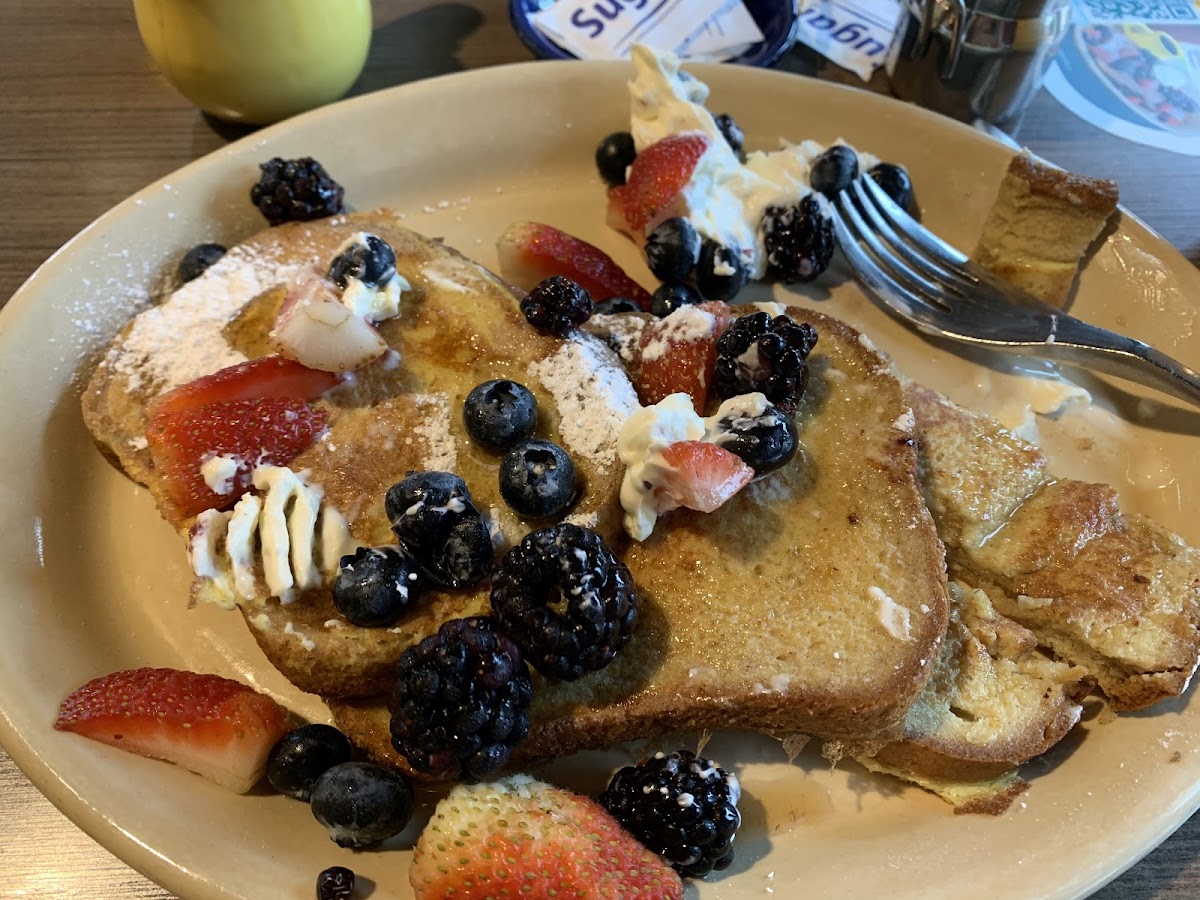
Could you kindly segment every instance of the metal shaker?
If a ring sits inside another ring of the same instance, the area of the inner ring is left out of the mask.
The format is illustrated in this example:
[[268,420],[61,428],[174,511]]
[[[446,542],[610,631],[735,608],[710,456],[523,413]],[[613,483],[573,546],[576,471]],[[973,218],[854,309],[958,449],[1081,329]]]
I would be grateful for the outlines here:
[[902,0],[901,23],[885,64],[896,96],[965,121],[980,119],[1007,131],[1013,130],[1040,83],[1069,25],[1069,0]]

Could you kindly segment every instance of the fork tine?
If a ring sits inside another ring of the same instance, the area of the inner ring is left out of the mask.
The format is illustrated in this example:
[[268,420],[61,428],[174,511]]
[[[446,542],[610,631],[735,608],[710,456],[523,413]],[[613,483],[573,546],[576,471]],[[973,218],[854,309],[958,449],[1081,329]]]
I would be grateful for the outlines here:
[[898,285],[905,286],[909,294],[919,296],[922,300],[936,304],[944,309],[950,310],[944,299],[946,292],[942,286],[927,279],[920,271],[908,264],[893,250],[885,244],[871,226],[865,222],[852,196],[843,191],[835,200],[835,205],[852,228],[857,240],[857,249],[872,256],[878,267],[888,270]]
[[962,267],[968,262],[968,257],[921,225],[893,201],[871,177],[860,179],[874,204],[890,221],[898,230],[932,256],[943,261],[957,271],[974,280]]
[[847,190],[853,194],[858,206],[869,221],[870,230],[879,236],[893,254],[898,253],[928,278],[935,279],[941,288],[954,294],[956,300],[969,301],[974,284],[965,282],[958,270],[938,257],[931,257],[909,243],[907,234],[896,232],[889,219],[873,200],[865,183],[874,181],[870,176],[857,178]]

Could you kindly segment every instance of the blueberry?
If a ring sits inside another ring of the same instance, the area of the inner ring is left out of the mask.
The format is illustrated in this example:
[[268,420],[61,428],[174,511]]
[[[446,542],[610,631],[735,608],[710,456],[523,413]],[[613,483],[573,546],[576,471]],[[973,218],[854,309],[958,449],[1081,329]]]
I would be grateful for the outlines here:
[[636,157],[636,150],[632,136],[629,132],[615,132],[603,138],[596,149],[595,162],[601,178],[610,186],[622,185],[626,183],[626,171]]
[[177,271],[179,280],[183,283],[189,282],[198,277],[212,265],[224,256],[227,251],[222,245],[214,243],[201,243],[192,248],[181,258]]
[[696,272],[696,284],[701,294],[706,300],[728,302],[732,300],[748,282],[749,274],[742,261],[738,252],[711,240],[705,240]]
[[331,262],[327,276],[340,287],[346,288],[353,277],[368,287],[380,287],[387,283],[396,273],[396,256],[392,247],[380,238],[372,234],[359,233]]
[[857,156],[852,148],[844,145],[835,145],[828,148],[813,162],[810,172],[810,184],[812,189],[827,196],[832,197],[849,186],[859,173]]
[[641,306],[631,299],[624,297],[612,297],[597,304],[595,310],[595,314],[600,315],[611,315],[632,312],[639,312],[643,311]]
[[490,534],[471,498],[465,482],[456,475],[444,472],[414,472],[390,488],[385,501],[385,510],[398,541],[416,563],[422,577],[442,588],[458,588],[474,582],[484,574],[491,560],[492,548]]
[[574,465],[565,450],[552,442],[536,439],[522,443],[510,450],[501,463],[499,475],[500,492],[506,502],[521,516],[537,519],[560,515],[574,500],[576,493],[576,475]]
[[798,437],[793,418],[769,403],[764,410],[736,410],[720,417],[714,430],[717,434],[716,443],[723,448],[735,454],[754,470],[757,476],[779,469],[794,457],[798,448]]
[[406,778],[399,773],[369,762],[344,762],[325,771],[313,786],[310,803],[314,817],[329,830],[330,836],[339,846],[357,848],[369,846],[398,834],[407,826],[413,812],[413,792]]
[[714,117],[715,123],[733,152],[740,157],[742,153],[745,141],[744,133],[731,116],[727,114],[720,114]]
[[323,773],[334,766],[350,760],[352,751],[351,744],[344,734],[334,727],[323,724],[308,724],[288,732],[273,747],[268,758],[266,774],[271,785],[282,794],[299,800],[308,801],[314,784]]
[[353,871],[345,867],[335,866],[326,869],[319,873],[316,884],[317,890],[317,900],[349,900],[353,895],[355,880],[355,875]]
[[463,417],[466,430],[473,440],[487,447],[495,449],[507,449],[530,436],[534,431],[537,419],[537,402],[532,392],[522,384],[507,380],[491,380],[476,386],[468,395],[464,404]]
[[906,210],[910,209],[913,199],[913,186],[906,170],[901,166],[889,163],[880,163],[869,169],[868,174],[898,206]]
[[354,554],[342,557],[338,573],[332,587],[332,595],[335,607],[348,621],[357,626],[369,628],[393,624],[416,595],[420,586],[416,565],[408,555],[391,548],[360,547]]
[[652,231],[645,244],[646,259],[651,272],[662,282],[675,282],[684,280],[695,268],[700,258],[701,240],[693,225],[686,218],[673,218],[665,221]]
[[652,296],[651,311],[655,316],[664,317],[685,305],[695,305],[701,303],[703,298],[694,288],[683,282],[661,284]]

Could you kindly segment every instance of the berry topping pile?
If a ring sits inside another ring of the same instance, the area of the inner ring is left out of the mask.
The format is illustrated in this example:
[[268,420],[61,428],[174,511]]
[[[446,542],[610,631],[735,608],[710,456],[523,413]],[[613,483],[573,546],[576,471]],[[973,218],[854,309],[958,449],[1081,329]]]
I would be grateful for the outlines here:
[[177,271],[178,277],[181,283],[188,283],[203,274],[207,269],[224,256],[227,251],[225,247],[216,243],[202,243],[191,248],[180,260]]
[[334,604],[340,614],[352,624],[362,627],[376,627],[392,625],[415,599],[421,586],[416,564],[408,554],[389,547],[376,548],[360,547],[354,554],[343,557],[332,590]]
[[141,755],[172,762],[241,794],[251,789],[263,775],[271,749],[287,729],[287,712],[272,699],[239,682],[215,675],[162,668],[143,668],[112,673],[86,683],[62,702],[54,728],[71,732]]
[[381,287],[396,275],[397,258],[394,250],[387,242],[375,235],[365,233],[356,236],[356,240],[350,241],[348,246],[332,259],[328,271],[328,278],[343,289],[348,287],[351,279],[355,279],[370,287]]
[[399,544],[415,563],[420,574],[439,588],[462,588],[482,578],[491,562],[493,546],[489,531],[471,497],[465,482],[457,475],[444,472],[414,472],[388,490],[385,502],[385,510]]
[[853,149],[844,145],[832,145],[813,161],[810,171],[810,184],[813,190],[831,198],[848,187],[859,174],[858,156]]
[[290,731],[275,744],[268,759],[266,774],[269,782],[279,793],[308,803],[316,780],[326,771],[336,765],[350,761],[352,753],[351,744],[344,734],[334,727],[323,724],[308,724]]
[[611,187],[626,184],[627,170],[637,155],[632,135],[626,131],[609,134],[601,140],[595,152],[595,161],[598,172],[607,185]]
[[761,227],[767,256],[768,273],[785,283],[811,281],[826,270],[831,263],[836,243],[831,218],[824,213],[818,200],[810,195],[800,200],[796,205],[787,207],[769,207],[764,213]]
[[757,312],[737,319],[718,341],[714,385],[716,395],[726,398],[754,392],[762,392],[770,402],[786,413],[793,413],[806,387],[808,373],[806,361],[817,341],[817,333],[809,323],[798,324],[788,316],[784,315],[773,318],[765,312]]
[[494,576],[491,597],[492,608],[500,624],[520,646],[530,664],[544,675],[569,681],[607,666],[629,639],[637,623],[637,598],[631,574],[594,532],[565,522],[530,534],[504,556]]
[[250,192],[251,201],[272,226],[294,221],[310,221],[344,212],[344,190],[326,171],[320,163],[310,157],[288,160],[276,157],[260,165],[261,176]]
[[485,777],[507,764],[512,748],[524,738],[528,730],[527,708],[532,698],[532,684],[527,667],[516,644],[500,630],[496,621],[485,616],[447,621],[440,630],[403,654],[390,706],[392,743],[415,770],[439,777]]
[[535,439],[525,441],[512,448],[501,461],[499,473],[500,494],[508,505],[521,516],[533,519],[542,519],[559,516],[570,507],[577,495],[575,467],[570,457],[562,447],[550,441]]
[[400,773],[373,763],[352,761],[337,764],[326,770],[313,785],[310,800],[311,811],[318,822],[328,829],[331,839],[341,847],[361,848],[370,846],[400,833],[407,825],[413,813],[413,793],[407,779]]
[[533,393],[525,385],[506,379],[483,382],[471,390],[464,403],[463,422],[468,435],[476,442],[489,449],[507,449],[532,436],[537,424],[537,402]]
[[712,762],[684,749],[670,754],[659,753],[635,766],[626,766],[615,774],[599,801],[625,828],[682,875],[701,878],[712,871],[726,869],[733,860],[733,842],[741,822],[737,804],[740,798],[740,786],[736,776],[719,768]]
[[567,337],[573,329],[587,321],[594,311],[594,302],[588,291],[572,280],[560,275],[552,275],[536,285],[520,302],[520,308],[527,321],[541,332],[561,337]]
[[533,289],[538,283],[552,276],[564,276],[579,285],[598,302],[617,297],[632,299],[640,309],[649,309],[650,294],[627,274],[613,259],[594,245],[551,226],[535,222],[518,222],[509,226],[497,241],[497,251],[500,263],[500,272],[507,281],[528,291]]
[[444,900],[448,898],[644,898],[648,900],[683,900],[683,887],[677,874],[618,825],[596,802],[520,774],[493,783],[457,786],[439,804],[417,843],[409,876],[416,900]]

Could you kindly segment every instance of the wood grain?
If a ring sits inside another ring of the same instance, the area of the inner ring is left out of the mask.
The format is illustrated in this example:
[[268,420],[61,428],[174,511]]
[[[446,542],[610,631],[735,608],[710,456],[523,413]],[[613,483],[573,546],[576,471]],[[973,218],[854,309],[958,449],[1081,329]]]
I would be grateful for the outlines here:
[[[0,32],[0,155],[0,304],[53,252],[97,216],[148,183],[225,144],[235,134],[208,121],[155,72],[141,46],[128,0],[9,0]],[[172,896],[121,863],[62,816],[0,750],[0,896],[75,898],[168,898]],[[1200,194],[1200,160],[1127,144],[1081,122],[1043,92],[1036,98],[1016,136],[1035,151],[1068,168],[1119,180],[1124,204],[1193,260],[1200,265],[1200,234],[1193,205]],[[439,3],[418,0],[375,0],[376,29],[368,65],[352,92],[360,93],[431,76],[532,58],[509,29],[506,7],[497,0]],[[1101,900],[1179,900],[1200,896],[1200,818],[1194,818],[1144,860],[1095,896]],[[794,71],[838,76],[802,50],[793,50],[781,67]]]

